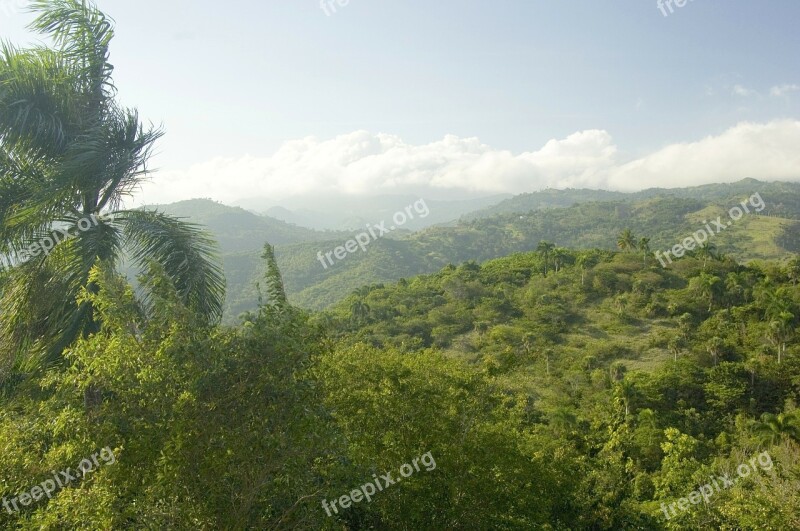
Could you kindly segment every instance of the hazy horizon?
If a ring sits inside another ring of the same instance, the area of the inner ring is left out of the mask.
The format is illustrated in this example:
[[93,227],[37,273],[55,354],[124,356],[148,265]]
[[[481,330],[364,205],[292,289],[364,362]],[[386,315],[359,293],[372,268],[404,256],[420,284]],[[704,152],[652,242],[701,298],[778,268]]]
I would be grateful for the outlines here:
[[[740,0],[724,4],[694,1],[664,16],[655,3],[626,0],[612,4],[578,0],[569,4],[520,2],[368,3],[354,0],[333,10],[314,0],[284,4],[244,2],[235,10],[224,10],[216,3],[100,0],[98,6],[115,18],[117,31],[110,54],[123,103],[136,105],[144,119],[163,124],[167,134],[158,144],[152,167],[159,169],[131,206],[206,197],[231,205],[259,196],[276,202],[316,194],[342,194],[355,197],[391,194],[460,198],[531,192],[549,188],[586,188],[623,191],[737,181],[747,177],[798,182],[800,157],[795,148],[800,138],[800,59],[785,52],[800,40],[793,28],[800,6],[787,0],[756,5]],[[6,0],[0,13],[5,38],[20,45],[37,40],[25,27],[32,17],[19,7],[26,2]]]

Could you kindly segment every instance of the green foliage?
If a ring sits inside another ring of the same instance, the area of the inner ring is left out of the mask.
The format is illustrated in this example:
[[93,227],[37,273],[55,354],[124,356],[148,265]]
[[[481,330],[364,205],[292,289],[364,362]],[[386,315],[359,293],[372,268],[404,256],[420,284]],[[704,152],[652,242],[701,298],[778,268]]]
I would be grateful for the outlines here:
[[[265,246],[259,264],[245,253],[227,256],[226,267],[237,272],[237,309],[249,295],[243,279],[257,269],[266,281],[266,301],[252,293],[258,309],[244,312],[237,327],[219,325],[224,282],[211,239],[198,227],[158,212],[119,210],[119,202],[145,175],[148,154],[159,132],[143,130],[135,112],[117,106],[107,53],[114,31],[109,19],[88,2],[53,0],[32,3],[39,15],[32,27],[53,38],[57,48],[3,49],[0,59],[0,341],[0,496],[21,506],[0,511],[0,527],[10,529],[800,529],[800,372],[798,260],[740,263],[720,256],[719,248],[734,243],[733,256],[763,228],[772,229],[771,247],[751,254],[785,254],[774,246],[781,216],[798,219],[798,186],[773,183],[761,191],[772,210],[666,268],[648,260],[649,249],[674,242],[697,220],[753,189],[754,181],[664,192],[650,190],[632,196],[569,190],[518,196],[493,213],[407,237],[380,240],[328,270],[303,253],[320,250],[315,234],[276,225],[277,236],[296,243],[296,248]],[[327,514],[320,502],[339,497],[428,453],[435,464],[375,493],[374,499]],[[57,246],[47,256],[24,259],[19,253],[26,245],[86,216],[110,210],[118,215]],[[103,448],[111,449],[114,459],[44,499],[32,488]],[[735,474],[748,462],[753,469],[700,505],[682,500],[715,477]],[[117,271],[124,250],[141,270],[136,291]],[[291,305],[286,293],[321,307],[339,300],[328,312],[312,314]],[[663,507],[683,503],[687,508],[668,520]],[[230,212],[217,205],[209,210],[209,221]]]
[[95,266],[117,267],[126,248],[132,261],[145,269],[152,260],[159,263],[187,305],[211,322],[221,317],[224,295],[224,276],[214,261],[214,242],[198,228],[157,212],[121,210],[121,201],[143,182],[153,145],[162,133],[158,129],[144,129],[135,110],[121,107],[117,101],[108,49],[114,34],[112,22],[90,2],[74,0],[35,1],[31,7],[37,15],[30,28],[53,40],[56,48],[36,47],[21,50],[6,44],[0,51],[0,256],[7,270],[0,299],[0,355],[6,378],[10,369],[27,372],[62,362],[62,351],[80,338],[99,331],[100,324],[91,300],[75,303],[81,290],[97,291],[88,276]]

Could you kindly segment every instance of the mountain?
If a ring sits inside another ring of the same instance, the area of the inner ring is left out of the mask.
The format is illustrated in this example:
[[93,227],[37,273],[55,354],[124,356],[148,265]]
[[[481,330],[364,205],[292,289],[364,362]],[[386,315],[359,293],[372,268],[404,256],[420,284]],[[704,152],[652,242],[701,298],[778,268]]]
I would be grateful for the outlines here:
[[[372,224],[391,219],[395,213],[404,211],[406,207],[423,200],[429,211],[425,217],[416,217],[402,226],[409,230],[418,230],[435,225],[454,221],[471,212],[489,207],[512,196],[507,194],[476,198],[448,200],[408,195],[380,195],[365,197],[359,197],[339,195],[315,197],[305,196],[286,200],[263,211],[269,216],[300,226],[321,230],[359,230],[368,223]],[[255,199],[239,203],[252,211],[262,211],[256,206],[263,203],[259,200]]]
[[630,193],[585,189],[566,189],[562,190],[550,189],[518,195],[486,208],[465,215],[463,219],[468,220],[486,218],[502,214],[525,213],[532,211],[569,207],[578,204],[601,201],[639,201],[656,197],[672,196],[686,199],[699,198],[705,201],[730,203],[737,197],[753,193],[760,190],[770,196],[768,215],[791,217],[792,213],[800,212],[800,184],[780,182],[766,183],[751,178],[732,183],[722,183],[675,189],[651,188],[638,192]]
[[343,237],[347,234],[328,231],[319,231],[294,225],[271,217],[258,215],[239,207],[232,207],[207,199],[194,199],[171,204],[150,206],[144,208],[156,209],[206,227],[216,238],[223,254],[247,251],[260,250],[266,241],[276,245],[324,240],[337,236]]
[[[413,233],[397,231],[369,243],[365,251],[346,253],[345,258],[323,268],[318,256],[332,251],[354,237],[355,231],[316,231],[207,200],[192,200],[158,208],[207,226],[220,243],[228,287],[226,319],[230,321],[242,312],[253,309],[258,299],[257,283],[263,279],[263,262],[260,256],[265,242],[274,244],[290,300],[303,307],[323,309],[341,300],[364,285],[395,282],[400,279],[437,271],[445,266],[473,260],[482,262],[516,253],[534,250],[541,240],[574,249],[616,249],[618,234],[629,227],[638,237],[649,237],[652,251],[668,250],[718,216],[726,220],[728,209],[757,193],[764,201],[764,210],[747,215],[710,240],[719,252],[741,261],[760,259],[782,259],[800,250],[800,184],[763,182],[747,180],[738,183],[665,190],[652,189],[632,194],[587,190],[546,190],[509,199],[492,208],[504,211],[490,215],[483,210],[456,223],[427,228]],[[392,219],[382,208],[387,205],[370,205],[378,219]],[[438,203],[427,204],[432,217]],[[400,202],[411,203],[410,196]]]
[[[433,227],[396,241],[383,240],[373,243],[366,253],[358,253],[324,271],[315,258],[316,250],[302,244],[283,249],[278,259],[284,268],[284,275],[292,300],[301,305],[317,309],[324,308],[363,284],[388,282],[417,274],[431,273],[447,265],[473,260],[481,262],[515,253],[534,250],[541,240],[553,242],[559,247],[579,249],[617,249],[617,235],[629,227],[638,237],[649,237],[652,251],[670,249],[703,226],[706,221],[727,216],[727,205],[668,196],[632,202],[595,202],[564,208],[530,212],[526,215],[510,214],[464,222],[452,227]],[[800,250],[800,209],[790,217],[765,216],[766,208],[759,214],[747,215],[710,239],[718,251],[741,261],[760,259],[782,259]]]
[[517,195],[504,200],[497,204],[465,215],[462,219],[471,220],[485,218],[503,214],[523,213],[554,208],[564,208],[585,202],[626,200],[630,194],[602,190],[580,189],[568,189],[563,190],[551,189]]

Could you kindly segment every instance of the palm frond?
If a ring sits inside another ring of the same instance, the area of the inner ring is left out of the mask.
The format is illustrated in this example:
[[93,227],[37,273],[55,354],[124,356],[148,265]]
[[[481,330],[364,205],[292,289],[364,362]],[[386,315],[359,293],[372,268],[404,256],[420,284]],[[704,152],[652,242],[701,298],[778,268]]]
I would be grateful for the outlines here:
[[84,0],[36,0],[30,3],[30,11],[40,13],[29,27],[34,30],[51,36],[59,50],[80,67],[78,78],[82,81],[87,92],[95,97],[96,102],[112,98],[115,90],[111,76],[114,67],[108,62],[109,52],[109,45],[114,35],[113,21],[99,10],[93,2]]
[[[225,284],[223,272],[216,259],[216,242],[203,230],[197,226],[159,212],[142,210],[129,210],[114,213],[114,223],[123,226],[125,248],[131,253],[131,259],[144,270],[151,260],[161,265],[166,275],[173,283],[184,304],[211,322],[218,321],[222,314],[225,292]],[[149,306],[146,293],[144,303]]]
[[116,110],[107,134],[107,143],[108,147],[103,181],[99,184],[100,196],[97,209],[108,208],[112,210],[118,210],[123,197],[132,195],[135,188],[139,186],[148,172],[147,162],[151,155],[154,144],[164,133],[161,128],[151,127],[147,130],[141,125],[137,110]]
[[[100,220],[87,230],[79,230],[78,221],[85,218],[74,216],[58,220],[64,230],[46,234],[54,244],[53,248],[11,268],[7,273],[0,301],[3,311],[0,315],[0,353],[5,360],[14,359],[17,366],[23,368],[52,364],[58,362],[64,349],[89,329],[94,317],[89,302],[75,302],[81,292],[87,285],[91,270],[98,262],[113,267],[121,254],[122,236],[118,227]],[[65,233],[73,236],[66,239]]]
[[0,51],[0,137],[6,150],[26,151],[53,159],[62,155],[70,139],[77,116],[79,94],[76,90],[70,66],[59,53],[45,48],[21,50],[4,43]]

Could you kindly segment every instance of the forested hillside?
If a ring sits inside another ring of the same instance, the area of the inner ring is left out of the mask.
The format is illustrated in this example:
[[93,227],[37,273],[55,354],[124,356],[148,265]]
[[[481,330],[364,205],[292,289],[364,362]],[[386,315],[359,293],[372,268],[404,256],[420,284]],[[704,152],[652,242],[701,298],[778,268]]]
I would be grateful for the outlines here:
[[[242,203],[249,209],[300,226],[321,230],[339,230],[358,231],[368,223],[374,223],[378,220],[388,219],[397,211],[418,200],[419,196],[407,195],[382,195],[365,197],[340,194],[316,198],[307,196],[295,199],[286,199],[281,201],[282,206],[265,209],[258,207],[259,200],[250,200]],[[503,194],[472,199],[452,200],[440,200],[425,198],[430,210],[430,216],[409,220],[405,228],[412,230],[419,230],[434,225],[452,222],[469,213],[498,203],[511,195]]]
[[159,210],[202,226],[211,232],[219,244],[223,254],[251,251],[259,249],[263,242],[268,240],[274,245],[284,245],[302,242],[309,242],[349,236],[349,232],[320,231],[298,226],[266,216],[260,216],[241,208],[231,207],[206,199],[195,199],[167,205],[152,206],[144,208]]
[[[267,241],[275,245],[290,299],[302,307],[321,309],[339,301],[364,284],[396,281],[402,278],[436,271],[448,264],[471,260],[483,261],[533,249],[543,240],[552,241],[562,247],[616,249],[616,235],[628,227],[640,236],[650,238],[652,250],[667,249],[718,216],[725,216],[728,208],[755,193],[761,194],[766,207],[760,212],[754,212],[717,236],[713,242],[718,251],[744,261],[759,259],[783,259],[800,249],[800,185],[747,180],[730,185],[710,185],[688,189],[654,190],[629,195],[596,191],[547,191],[519,196],[499,205],[511,212],[485,217],[481,210],[473,218],[412,233],[399,230],[371,243],[366,251],[353,254],[329,268],[323,268],[316,254],[334,249],[353,237],[355,233],[314,231],[208,201],[190,201],[158,208],[206,227],[220,243],[228,285],[226,320],[233,321],[241,312],[254,309],[253,302],[257,297],[257,282],[263,273],[260,257],[260,242]],[[610,201],[588,201],[593,198],[620,197],[625,199]],[[532,200],[541,206],[528,209]]]
[[[68,353],[69,370],[17,375],[4,381],[0,434],[6,454],[1,471],[8,498],[103,446],[112,449],[116,458],[77,487],[61,490],[55,499],[0,517],[6,527],[134,528],[441,529],[792,529],[800,525],[800,418],[800,344],[795,333],[800,313],[800,260],[748,267],[703,256],[683,259],[668,271],[636,252],[541,250],[478,264],[471,262],[385,287],[366,287],[328,313],[311,315],[287,306],[272,253],[267,251],[263,306],[237,328],[207,327],[185,310],[167,280],[156,273],[148,282],[156,294],[144,308],[120,279],[99,269],[92,277],[101,290],[90,298],[104,323],[102,332],[80,341]],[[394,472],[368,504],[352,490]],[[104,397],[85,423],[83,396],[87,385]],[[395,471],[422,455],[427,466],[406,479]],[[363,502],[331,512],[329,502],[349,492]]]
[[726,203],[733,202],[737,196],[750,194],[755,189],[761,190],[773,200],[768,215],[795,218],[800,209],[800,184],[783,182],[765,183],[751,178],[732,183],[713,184],[682,188],[650,188],[637,192],[628,193],[599,190],[575,189],[556,190],[550,189],[518,195],[487,208],[464,216],[465,219],[485,218],[500,214],[523,213],[531,211],[571,206],[584,203],[602,201],[624,201],[633,202],[660,196],[670,196],[688,199],[696,199],[707,202]]
[[[649,237],[651,250],[668,249],[718,216],[725,216],[728,208],[750,195],[742,194],[729,203],[709,203],[702,200],[671,197],[658,197],[630,203],[624,202],[591,203],[524,214],[510,214],[464,222],[452,227],[435,227],[395,241],[382,240],[371,245],[367,252],[355,254],[325,271],[315,260],[316,252],[342,243],[331,241],[326,244],[298,245],[279,249],[279,262],[286,271],[286,280],[291,299],[302,306],[322,308],[335,302],[363,283],[393,281],[410,275],[433,272],[448,264],[471,260],[484,261],[513,253],[534,250],[541,240],[551,241],[561,247],[616,249],[618,234],[628,227],[640,237]],[[800,250],[800,210],[791,210],[786,218],[766,214],[781,198],[774,196],[763,196],[767,207],[762,213],[747,216],[715,236],[713,243],[718,251],[744,261],[759,259],[783,259]]]
[[[797,185],[753,181],[672,191],[652,190],[630,196],[591,191],[549,191],[514,198],[492,214],[411,233],[405,222],[426,217],[437,204],[418,201],[356,235],[307,229],[208,200],[192,200],[160,208],[126,208],[126,201],[147,179],[151,154],[163,132],[120,103],[110,60],[115,23],[92,3],[84,0],[39,0],[32,3],[30,28],[52,45],[0,46],[0,524],[2,530],[327,530],[331,531],[504,530],[800,530],[800,203]],[[497,158],[474,139],[470,159],[479,168]],[[317,141],[307,138],[282,155],[293,161]],[[576,147],[548,148],[572,158]],[[395,156],[401,157],[408,147],[395,141]],[[426,174],[426,164],[419,160],[414,175]],[[448,154],[460,143],[447,137]]]
[[372,243],[366,251],[353,254],[329,268],[322,268],[316,253],[332,250],[353,237],[355,232],[314,231],[202,199],[157,207],[166,212],[206,227],[220,243],[228,285],[226,320],[233,321],[241,312],[254,309],[253,302],[257,297],[256,283],[263,273],[260,257],[260,246],[265,240],[275,245],[279,263],[283,271],[289,296],[294,303],[307,308],[322,309],[341,300],[356,288],[369,283],[392,282],[404,277],[433,272],[448,264],[471,260],[482,261],[534,249],[540,240],[548,240],[562,247],[616,249],[616,235],[628,227],[640,236],[650,238],[652,250],[668,248],[754,193],[760,193],[766,206],[762,211],[749,215],[715,238],[714,244],[719,251],[743,261],[758,259],[781,259],[800,249],[800,185],[787,183],[765,183],[750,179],[732,184],[665,190],[650,190],[633,194],[587,190],[543,191],[514,197],[487,211],[479,211],[461,221],[412,233],[402,229]]

